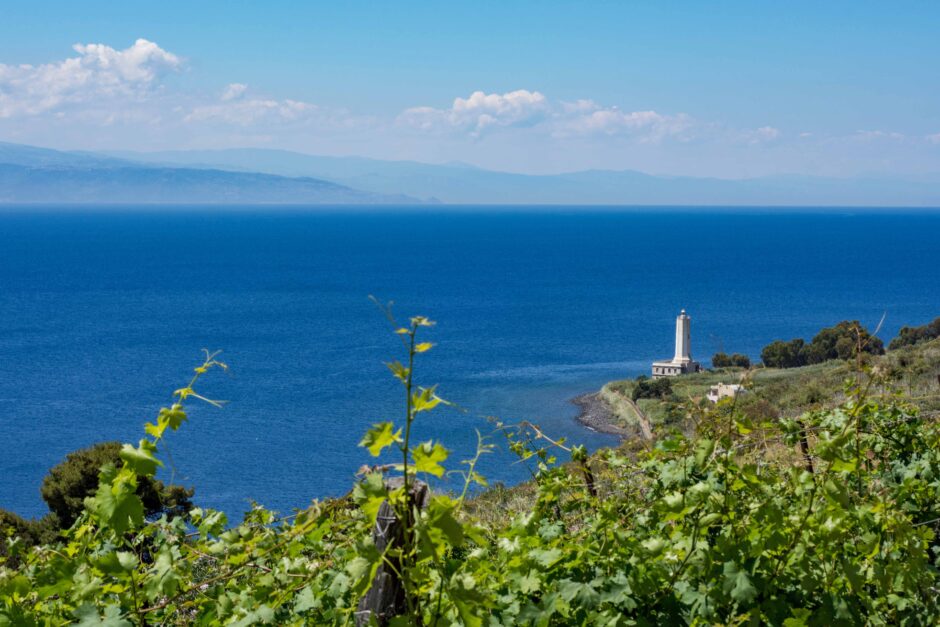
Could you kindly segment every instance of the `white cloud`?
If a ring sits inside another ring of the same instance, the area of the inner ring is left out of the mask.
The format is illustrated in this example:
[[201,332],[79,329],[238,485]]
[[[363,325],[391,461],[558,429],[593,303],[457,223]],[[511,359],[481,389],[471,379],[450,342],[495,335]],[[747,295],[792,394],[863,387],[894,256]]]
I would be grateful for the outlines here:
[[940,133],[934,133],[936,134],[931,134],[926,136],[925,138],[929,143],[934,144],[940,144]]
[[226,101],[234,100],[243,96],[248,87],[246,84],[238,83],[231,83],[226,88],[221,97],[221,100]]
[[377,127],[375,120],[367,116],[356,116],[343,109],[319,106],[313,103],[288,98],[280,99],[256,93],[243,83],[229,83],[217,100],[197,103],[183,112],[182,122],[192,129],[211,126],[240,127],[243,137],[264,137],[266,143],[277,139],[278,133],[282,134],[302,128],[315,129],[322,132],[340,132]]
[[624,111],[616,107],[603,107],[591,100],[583,99],[573,103],[563,102],[554,120],[553,135],[558,136],[585,135],[636,135],[643,141],[658,141],[667,136],[679,136],[693,127],[693,120],[686,114],[664,115],[652,110],[640,111]]
[[477,137],[490,127],[507,127],[530,126],[542,120],[550,108],[544,95],[537,91],[518,90],[502,94],[487,94],[481,91],[475,91],[467,98],[456,98],[449,109],[437,109],[430,107],[416,107],[405,110],[398,118],[399,123],[425,131],[449,129],[460,129]]
[[79,56],[41,65],[14,65],[0,64],[0,118],[19,116],[31,116],[62,109],[70,105],[89,104],[100,106],[104,102],[138,100],[144,97],[155,87],[156,79],[162,75],[179,69],[182,65],[181,58],[144,39],[138,39],[133,45],[123,50],[117,50],[103,44],[75,44],[73,48]]
[[488,94],[482,91],[475,91],[467,98],[456,98],[451,107],[444,109],[423,106],[406,109],[398,118],[398,124],[428,132],[460,132],[476,137],[500,128],[538,128],[555,137],[599,135],[633,135],[642,140],[658,140],[666,136],[680,135],[692,127],[692,119],[685,114],[665,115],[652,111],[623,111],[616,107],[603,107],[588,98],[571,102],[551,101],[540,92],[522,89],[502,94]]
[[864,141],[889,140],[897,141],[905,139],[905,137],[902,133],[877,130],[858,130],[851,138]]
[[481,91],[475,91],[468,99],[456,98],[452,108],[452,113],[459,120],[468,120],[480,129],[490,125],[511,126],[530,123],[539,119],[547,112],[548,106],[545,96],[537,91],[518,90],[504,94],[486,94]]
[[197,122],[213,120],[241,126],[248,126],[262,122],[295,121],[318,110],[318,106],[308,103],[289,99],[279,100],[268,98],[244,98],[239,95],[230,95],[230,85],[218,103],[197,106],[184,118],[184,122]]
[[774,141],[780,138],[781,134],[779,129],[769,126],[763,126],[744,133],[745,137],[748,142],[752,144],[756,144]]
[[77,55],[45,64],[29,65],[0,64],[0,138],[54,145],[66,136],[72,144],[87,147],[109,145],[142,147],[144,140],[165,147],[176,145],[230,144],[240,138],[250,138],[251,143],[299,142],[340,135],[351,137],[377,128],[376,120],[367,116],[355,116],[342,109],[323,107],[298,99],[277,97],[255,92],[242,82],[230,82],[214,96],[206,96],[204,92],[183,89],[165,79],[185,67],[182,58],[151,41],[139,39],[124,50],[101,44],[78,44],[73,47]]
[[196,104],[187,110],[182,118],[183,123],[190,129],[203,129],[208,132],[210,128],[226,127],[230,133],[232,127],[239,127],[239,133],[262,133],[271,140],[298,132],[339,133],[376,127],[374,119],[364,116],[355,116],[342,109],[324,107],[308,102],[291,99],[278,99],[265,95],[256,94],[243,83],[231,83],[224,90],[218,100]]

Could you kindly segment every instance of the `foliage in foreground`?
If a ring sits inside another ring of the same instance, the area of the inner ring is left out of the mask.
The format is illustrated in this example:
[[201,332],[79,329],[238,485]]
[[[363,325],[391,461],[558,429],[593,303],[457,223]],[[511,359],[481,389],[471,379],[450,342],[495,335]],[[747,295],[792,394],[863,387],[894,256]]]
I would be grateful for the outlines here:
[[[103,442],[69,453],[64,460],[52,468],[44,479],[41,489],[43,499],[62,527],[67,528],[71,527],[84,510],[84,499],[95,491],[100,468],[109,463],[119,465],[122,445],[118,442]],[[183,514],[192,507],[193,490],[174,485],[166,486],[160,481],[151,477],[143,476],[138,479],[137,494],[141,499],[147,517],[165,513],[171,517]]]
[[[107,464],[120,464],[122,444],[114,441],[99,443],[68,453],[66,458],[51,468],[42,483],[40,493],[50,512],[38,519],[26,520],[12,512],[0,509],[0,531],[7,530],[19,538],[24,547],[54,542],[60,532],[69,529],[84,511],[86,498],[96,493],[100,469]],[[154,518],[165,513],[170,518],[183,515],[193,508],[192,497],[195,491],[176,485],[164,485],[162,481],[150,477],[140,476],[135,494],[140,497],[146,518]],[[0,542],[0,557],[7,555],[6,543]],[[15,566],[20,560],[11,556],[7,563]]]
[[[358,604],[381,564],[400,573],[407,609],[394,624],[539,625],[772,624],[777,625],[929,625],[940,620],[937,601],[940,504],[940,428],[897,396],[870,394],[881,385],[871,374],[846,383],[849,401],[837,409],[759,424],[743,416],[730,400],[696,415],[696,437],[670,436],[637,456],[607,449],[590,458],[581,447],[568,448],[529,424],[506,430],[512,449],[535,468],[536,501],[529,511],[508,513],[503,523],[483,525],[464,512],[469,486],[483,481],[474,468],[486,445],[460,469],[466,488],[458,495],[435,494],[425,509],[414,502],[410,488],[419,477],[442,477],[448,452],[439,442],[412,443],[411,425],[442,402],[433,389],[415,385],[415,359],[433,345],[416,339],[431,323],[420,316],[396,331],[404,342],[406,359],[388,366],[404,387],[406,400],[402,422],[377,424],[360,443],[373,455],[396,450],[400,461],[387,471],[405,478],[405,486],[391,490],[380,472],[369,472],[348,498],[319,503],[283,519],[258,506],[232,527],[221,512],[194,509],[189,524],[182,518],[146,521],[136,486],[156,473],[161,439],[182,426],[199,377],[220,364],[211,355],[151,425],[138,445],[123,446],[121,467],[106,466],[81,516],[59,542],[30,549],[17,569],[0,566],[0,625],[79,624],[116,626],[132,624],[354,624]],[[399,542],[380,552],[371,538],[381,502],[388,501],[405,525]],[[570,463],[555,464],[560,454],[570,455]],[[15,556],[20,547],[14,537],[9,548]]]

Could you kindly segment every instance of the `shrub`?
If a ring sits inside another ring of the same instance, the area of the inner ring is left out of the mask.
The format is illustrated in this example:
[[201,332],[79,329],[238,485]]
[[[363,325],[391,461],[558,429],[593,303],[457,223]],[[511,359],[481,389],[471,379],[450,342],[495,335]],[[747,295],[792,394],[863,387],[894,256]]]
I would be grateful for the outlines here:
[[884,346],[882,340],[872,335],[857,321],[843,321],[833,326],[822,329],[813,339],[807,350],[807,363],[813,364],[835,359],[849,360],[855,357],[861,343],[861,352],[877,355],[884,354]]
[[764,347],[761,353],[761,358],[765,366],[775,368],[789,368],[798,367],[806,364],[804,349],[804,340],[798,338],[787,342],[780,340],[775,341]]
[[931,322],[922,326],[914,327],[903,326],[900,330],[898,336],[891,341],[889,345],[890,351],[905,346],[913,345],[940,337],[940,316]]
[[726,368],[731,367],[750,368],[751,363],[749,357],[740,353],[735,353],[729,356],[729,355],[723,352],[719,352],[712,356],[711,360],[713,368]]
[[0,509],[0,566],[5,562],[14,567],[19,565],[19,554],[23,549],[23,545],[30,546],[36,544],[29,522],[12,512]]
[[58,533],[58,521],[54,515],[48,515],[38,520],[27,520],[12,512],[0,508],[0,565],[6,560],[8,565],[15,566],[20,563],[19,554],[32,546],[54,542]]
[[712,355],[711,361],[713,368],[726,368],[732,366],[732,361],[731,357],[727,354],[723,352],[719,352]]
[[631,397],[634,401],[645,398],[650,398],[665,399],[672,394],[672,385],[670,379],[665,377],[654,379],[649,379],[642,377],[637,379],[632,392]]
[[[99,484],[99,473],[105,465],[120,465],[122,444],[118,442],[103,442],[69,453],[64,460],[52,468],[44,479],[41,488],[41,496],[58,520],[61,528],[70,528],[83,510],[85,499],[94,494]],[[178,486],[166,486],[157,479],[146,477],[138,482],[137,493],[141,499],[146,517],[165,513],[172,517],[187,513],[193,506],[191,500],[194,491]]]
[[766,399],[753,395],[745,394],[737,401],[737,405],[742,414],[755,423],[763,423],[776,420],[780,417],[780,413],[779,409]]
[[843,321],[833,326],[822,329],[812,340],[810,344],[799,338],[786,342],[779,340],[772,342],[763,349],[761,355],[763,363],[768,367],[791,368],[838,359],[847,360],[855,358],[860,348],[863,354],[879,355],[884,353],[883,341],[872,335],[857,321]]
[[803,389],[803,397],[801,403],[804,406],[814,406],[819,404],[826,400],[827,395],[821,386],[815,383],[809,383]]

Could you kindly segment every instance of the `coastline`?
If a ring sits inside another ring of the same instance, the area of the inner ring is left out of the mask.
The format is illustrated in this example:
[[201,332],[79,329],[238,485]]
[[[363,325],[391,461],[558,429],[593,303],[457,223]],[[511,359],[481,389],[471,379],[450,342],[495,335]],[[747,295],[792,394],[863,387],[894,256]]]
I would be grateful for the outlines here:
[[622,440],[641,436],[639,429],[631,429],[617,425],[617,417],[604,400],[600,398],[598,392],[589,392],[573,398],[569,401],[580,409],[575,420],[584,427],[597,432],[618,436]]

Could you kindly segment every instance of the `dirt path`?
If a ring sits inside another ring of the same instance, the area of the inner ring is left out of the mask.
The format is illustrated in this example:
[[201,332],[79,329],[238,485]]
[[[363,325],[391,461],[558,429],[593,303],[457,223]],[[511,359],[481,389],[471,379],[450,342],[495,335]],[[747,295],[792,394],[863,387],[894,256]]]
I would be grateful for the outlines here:
[[649,419],[632,398],[624,396],[624,400],[630,405],[637,415],[640,428],[644,438],[649,441],[653,441],[653,435]]

